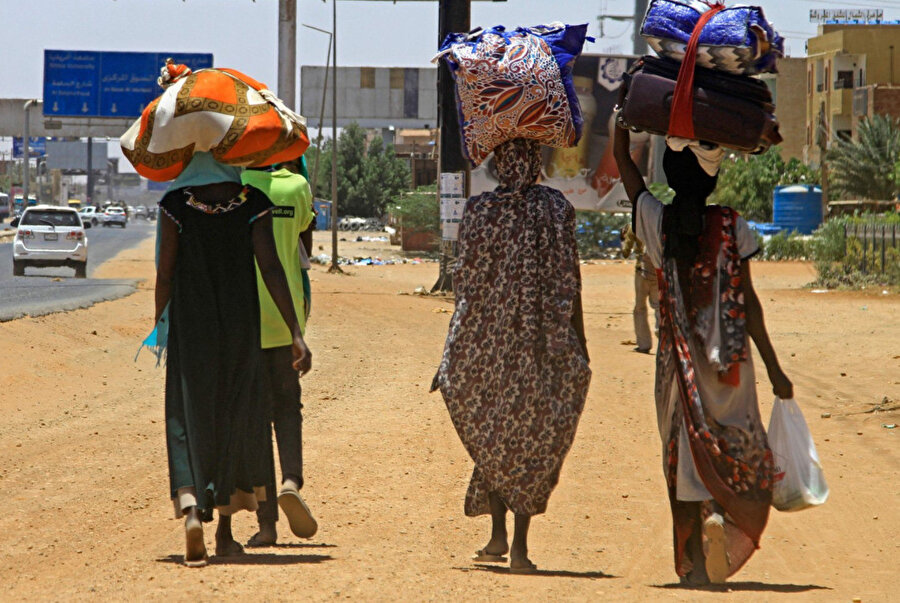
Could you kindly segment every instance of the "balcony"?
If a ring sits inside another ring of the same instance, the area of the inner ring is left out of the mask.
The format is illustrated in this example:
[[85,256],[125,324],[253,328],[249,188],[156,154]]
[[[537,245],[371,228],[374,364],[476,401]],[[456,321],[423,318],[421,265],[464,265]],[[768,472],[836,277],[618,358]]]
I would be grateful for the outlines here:
[[830,107],[832,115],[843,115],[850,117],[853,106],[853,89],[839,89],[830,91]]

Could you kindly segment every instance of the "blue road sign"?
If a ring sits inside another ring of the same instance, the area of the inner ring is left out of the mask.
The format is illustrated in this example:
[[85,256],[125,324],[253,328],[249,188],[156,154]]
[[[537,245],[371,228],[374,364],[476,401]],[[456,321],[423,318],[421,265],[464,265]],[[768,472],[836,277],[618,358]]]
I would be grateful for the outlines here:
[[112,117],[134,118],[139,117],[145,106],[163,92],[156,82],[159,72],[167,57],[172,57],[176,63],[186,64],[193,70],[212,67],[213,54],[189,53],[176,54],[168,53],[116,52],[44,50],[44,85],[43,112],[45,116]]
[[[46,139],[42,137],[29,137],[29,157],[33,158],[46,156]],[[23,137],[13,137],[13,156],[16,158],[22,158],[24,150]]]

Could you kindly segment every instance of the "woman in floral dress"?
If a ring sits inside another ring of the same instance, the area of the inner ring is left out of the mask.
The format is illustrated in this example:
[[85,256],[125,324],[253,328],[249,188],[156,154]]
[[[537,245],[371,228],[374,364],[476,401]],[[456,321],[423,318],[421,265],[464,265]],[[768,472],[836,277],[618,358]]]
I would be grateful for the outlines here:
[[[574,209],[559,191],[536,184],[541,170],[540,143],[517,138],[494,149],[500,187],[468,200],[459,233],[459,257],[454,276],[456,303],[444,352],[432,389],[440,389],[457,432],[475,464],[465,501],[465,512],[468,517],[491,513],[493,523],[491,540],[476,556],[477,561],[503,561],[509,551],[511,572],[528,572],[536,569],[527,556],[527,535],[531,516],[545,512],[549,495],[557,483],[562,463],[573,441],[590,380],[582,318],[580,270],[574,232]],[[507,509],[516,515],[512,549],[508,545],[506,525]]]
[[776,396],[793,398],[792,384],[781,369],[766,331],[761,305],[752,285],[749,260],[759,249],[746,223],[732,208],[705,205],[707,197],[714,191],[723,150],[693,141],[669,140],[664,157],[664,170],[675,195],[672,205],[664,206],[646,190],[642,177],[629,155],[629,132],[617,127],[614,146],[623,183],[633,204],[633,227],[656,268],[659,282],[661,319],[655,393],[659,431],[663,442],[663,459],[673,520],[676,573],[689,585],[720,583],[740,569],[759,545],[771,503],[773,464],[758,406],[748,337],[752,338],[764,362]]

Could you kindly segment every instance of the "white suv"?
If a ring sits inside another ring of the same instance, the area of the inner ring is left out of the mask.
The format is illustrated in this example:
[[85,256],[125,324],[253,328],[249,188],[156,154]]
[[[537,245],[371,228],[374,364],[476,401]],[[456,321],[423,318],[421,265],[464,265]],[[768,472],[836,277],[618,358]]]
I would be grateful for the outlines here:
[[103,226],[108,227],[114,224],[121,226],[122,228],[126,228],[127,220],[127,215],[125,210],[120,207],[108,207],[103,214]]
[[26,208],[17,225],[17,231],[13,246],[13,268],[15,276],[24,276],[24,271],[27,266],[38,267],[48,267],[65,266],[75,268],[75,277],[86,278],[88,242],[81,219],[77,211],[72,208],[41,205]]
[[94,206],[87,206],[78,210],[83,222],[86,227],[93,226],[98,226],[103,220],[103,214],[97,210]]

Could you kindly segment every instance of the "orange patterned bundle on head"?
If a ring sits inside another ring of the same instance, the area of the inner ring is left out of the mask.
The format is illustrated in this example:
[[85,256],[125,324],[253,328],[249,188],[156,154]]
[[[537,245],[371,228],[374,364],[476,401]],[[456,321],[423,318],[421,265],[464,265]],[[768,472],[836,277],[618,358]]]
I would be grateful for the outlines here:
[[310,144],[304,118],[291,110],[263,84],[237,71],[230,69],[204,69],[193,73],[167,63],[159,83],[166,88],[165,92],[146,107],[141,116],[120,139],[123,152],[140,175],[157,182],[175,179],[191,160],[194,152],[209,151],[217,161],[231,165],[249,167],[263,166],[294,159],[302,155]]

